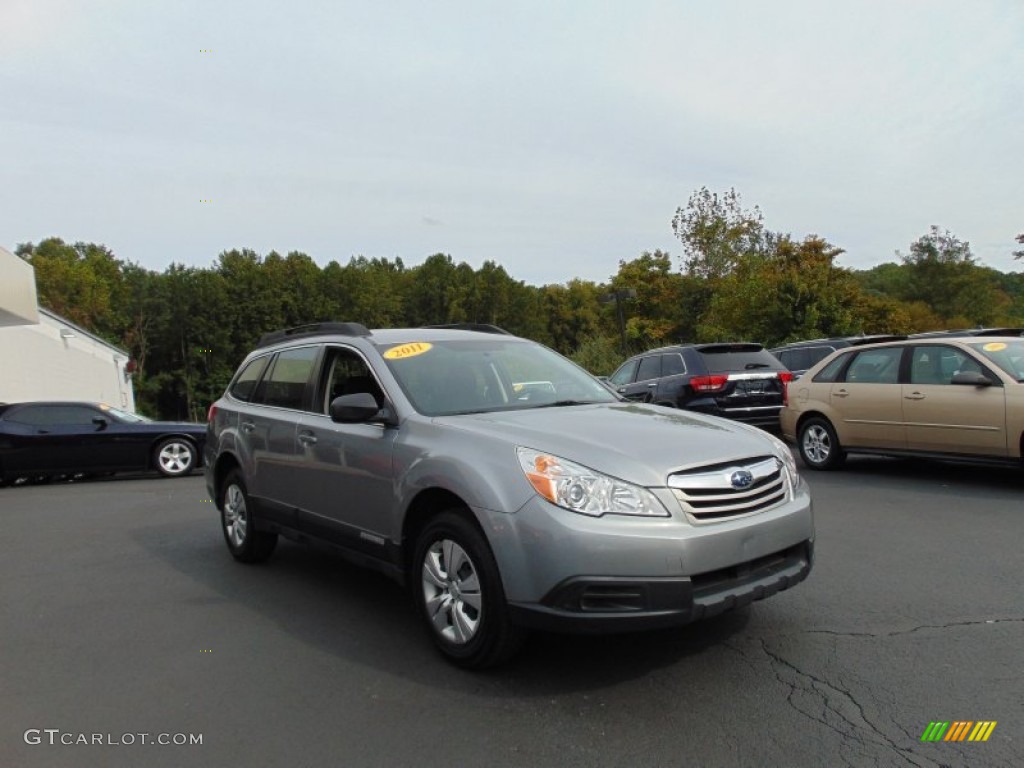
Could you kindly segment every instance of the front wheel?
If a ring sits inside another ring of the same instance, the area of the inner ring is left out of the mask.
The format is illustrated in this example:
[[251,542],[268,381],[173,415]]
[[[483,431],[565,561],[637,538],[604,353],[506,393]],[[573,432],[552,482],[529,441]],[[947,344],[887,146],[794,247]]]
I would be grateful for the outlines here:
[[427,525],[417,541],[410,580],[418,608],[436,645],[449,660],[461,667],[479,669],[496,665],[510,658],[518,649],[524,637],[524,632],[510,621],[501,580],[492,552],[481,532],[465,517],[454,511],[441,514]]
[[244,482],[238,470],[233,470],[226,477],[221,489],[221,518],[223,534],[229,550],[233,557],[240,562],[253,563],[264,561],[273,553],[277,543],[277,534],[256,530],[252,520],[251,507]]
[[179,477],[188,474],[194,467],[196,463],[197,452],[195,446],[185,438],[168,438],[159,443],[154,452],[155,464],[157,470],[166,477]]
[[828,420],[820,417],[812,417],[802,424],[799,431],[798,447],[802,460],[807,467],[814,470],[825,470],[834,469],[842,465],[846,457],[837,437],[834,429]]

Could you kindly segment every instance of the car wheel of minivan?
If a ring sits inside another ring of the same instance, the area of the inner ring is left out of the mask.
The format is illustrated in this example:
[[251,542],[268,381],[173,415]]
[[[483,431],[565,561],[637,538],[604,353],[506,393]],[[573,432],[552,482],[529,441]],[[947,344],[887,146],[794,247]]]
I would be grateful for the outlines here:
[[181,438],[169,438],[162,441],[154,451],[155,465],[158,471],[162,474],[169,477],[178,477],[188,474],[195,466],[197,453],[196,448],[188,440]]
[[825,470],[837,468],[845,461],[846,455],[842,449],[833,427],[827,419],[820,417],[812,417],[802,424],[800,428],[798,442],[799,451],[803,461],[808,468],[816,470]]
[[460,666],[479,669],[495,665],[509,658],[521,645],[525,633],[510,621],[500,576],[492,553],[483,535],[474,524],[455,511],[441,514],[427,525],[417,540],[410,579],[416,602],[436,645],[449,660]]
[[226,477],[221,488],[221,518],[223,532],[229,551],[236,560],[247,563],[254,563],[266,560],[276,548],[278,534],[256,530],[253,524],[250,501],[241,474],[236,470],[232,470]]

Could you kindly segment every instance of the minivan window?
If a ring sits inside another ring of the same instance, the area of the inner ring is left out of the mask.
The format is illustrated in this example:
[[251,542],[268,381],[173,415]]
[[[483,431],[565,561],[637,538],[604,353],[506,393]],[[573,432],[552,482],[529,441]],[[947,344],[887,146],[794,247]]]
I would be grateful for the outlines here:
[[884,348],[865,350],[858,353],[846,372],[846,381],[850,383],[898,383],[900,361],[903,351],[902,347]]

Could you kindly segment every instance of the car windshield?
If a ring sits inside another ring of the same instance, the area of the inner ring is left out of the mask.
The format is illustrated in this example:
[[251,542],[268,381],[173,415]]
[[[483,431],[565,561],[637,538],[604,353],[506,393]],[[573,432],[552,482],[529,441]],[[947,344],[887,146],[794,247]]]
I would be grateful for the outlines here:
[[1020,382],[1024,381],[1024,340],[1017,339],[1002,341],[982,341],[970,343],[969,346],[1000,368],[1016,380]]
[[600,402],[615,402],[619,399],[594,377],[564,357],[541,345],[519,339],[496,338],[483,340],[457,340],[398,344],[382,351],[385,361],[416,410],[425,415],[436,416]]
[[107,414],[111,416],[116,420],[125,423],[145,423],[151,421],[148,418],[106,405],[101,405],[100,408]]

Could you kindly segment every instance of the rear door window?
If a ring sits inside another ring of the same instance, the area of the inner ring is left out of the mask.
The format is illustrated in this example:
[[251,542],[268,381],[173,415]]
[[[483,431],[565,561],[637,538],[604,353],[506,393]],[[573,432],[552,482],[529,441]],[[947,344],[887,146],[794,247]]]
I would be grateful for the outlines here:
[[847,370],[845,380],[849,383],[898,383],[900,362],[903,350],[902,346],[859,351]]
[[276,357],[272,368],[260,383],[255,400],[265,405],[300,410],[304,407],[306,390],[318,353],[318,347],[310,346],[280,352]]

